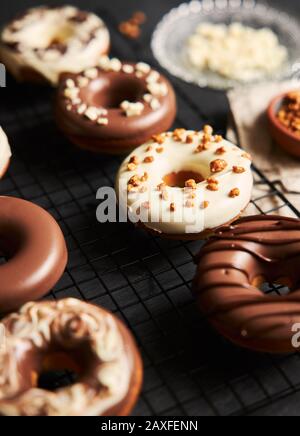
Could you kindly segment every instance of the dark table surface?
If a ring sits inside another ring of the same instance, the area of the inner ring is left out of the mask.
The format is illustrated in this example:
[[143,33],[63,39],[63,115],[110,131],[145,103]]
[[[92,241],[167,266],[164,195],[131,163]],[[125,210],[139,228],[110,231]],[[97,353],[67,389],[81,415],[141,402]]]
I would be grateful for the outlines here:
[[[120,162],[119,158],[94,157],[74,149],[58,132],[53,122],[51,100],[53,91],[17,84],[9,78],[7,89],[1,89],[0,112],[0,123],[9,135],[14,154],[14,159],[8,175],[0,185],[0,195],[13,195],[25,198],[43,206],[59,221],[67,240],[70,256],[68,268],[61,281],[51,293],[50,298],[73,296],[102,305],[113,311],[129,325],[140,346],[145,366],[145,381],[142,396],[134,412],[135,415],[256,415],[300,415],[300,356],[268,356],[248,352],[232,346],[211,330],[196,308],[190,289],[195,268],[191,259],[202,244],[163,241],[136,230],[128,224],[100,225],[95,222],[95,192],[101,185],[113,185],[114,176]],[[68,2],[94,11],[103,17],[111,30],[113,54],[124,59],[145,61],[155,65],[150,48],[150,41],[153,30],[164,14],[181,2],[172,0],[73,0]],[[176,125],[198,129],[206,122],[213,124],[218,131],[224,131],[228,114],[228,105],[225,93],[196,87],[171,78],[177,92],[178,110]],[[132,11],[143,10],[148,17],[141,39],[130,41],[117,32],[118,22],[130,18]],[[5,0],[0,3],[2,23],[26,7],[40,5],[39,1]],[[300,3],[296,1],[271,1],[272,5],[300,15]],[[59,1],[51,1],[51,5],[63,3]]]

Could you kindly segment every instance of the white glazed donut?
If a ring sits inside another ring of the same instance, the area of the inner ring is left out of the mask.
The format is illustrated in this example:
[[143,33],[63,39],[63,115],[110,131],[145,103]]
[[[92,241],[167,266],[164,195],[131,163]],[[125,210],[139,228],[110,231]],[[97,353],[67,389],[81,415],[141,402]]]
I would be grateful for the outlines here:
[[187,131],[183,129],[178,129],[173,132],[155,136],[146,144],[136,149],[122,164],[117,177],[117,184],[116,188],[121,210],[126,210],[130,220],[136,223],[142,223],[143,227],[168,237],[177,238],[197,239],[219,227],[230,223],[239,217],[250,201],[253,185],[253,176],[251,170],[251,158],[239,148],[218,135],[214,136],[211,126],[205,126],[202,132]]
[[108,30],[103,21],[92,13],[85,12],[71,6],[62,6],[60,7],[40,7],[27,10],[22,16],[15,19],[4,28],[1,35],[0,54],[1,60],[17,79],[35,81],[37,77],[41,80],[45,79],[55,85],[58,81],[60,74],[66,72],[76,73],[94,65],[99,57],[108,52],[110,44],[110,38]]
[[8,141],[7,137],[2,128],[0,126],[0,178],[3,176],[7,169],[8,168],[10,159],[12,155],[10,147]]

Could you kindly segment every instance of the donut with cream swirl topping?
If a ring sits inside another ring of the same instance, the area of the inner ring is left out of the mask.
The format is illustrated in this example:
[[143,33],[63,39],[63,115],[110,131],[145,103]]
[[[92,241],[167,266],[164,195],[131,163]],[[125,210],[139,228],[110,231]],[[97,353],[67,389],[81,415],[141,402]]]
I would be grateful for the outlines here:
[[[102,308],[70,298],[64,300],[25,304],[18,313],[13,313],[3,320],[6,338],[5,347],[0,348],[0,414],[7,416],[97,416],[104,415],[115,416],[128,415],[134,406],[139,394],[142,380],[142,365],[140,356],[134,341],[128,329],[113,315]],[[39,387],[39,377],[41,373],[66,369],[75,372],[79,378],[74,384],[51,391]]]

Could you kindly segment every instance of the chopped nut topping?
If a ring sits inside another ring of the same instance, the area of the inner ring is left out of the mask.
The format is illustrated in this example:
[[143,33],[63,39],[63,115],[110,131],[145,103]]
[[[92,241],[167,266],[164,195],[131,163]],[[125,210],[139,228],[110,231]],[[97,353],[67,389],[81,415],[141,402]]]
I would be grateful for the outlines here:
[[143,182],[146,182],[148,180],[149,176],[147,172],[145,172],[141,178],[142,183]]
[[220,135],[215,135],[214,140],[216,143],[219,143],[223,141],[223,137]]
[[88,78],[89,79],[96,79],[98,76],[98,72],[97,68],[91,68],[84,71],[84,76]]
[[170,206],[170,210],[171,212],[175,212],[176,208],[175,203],[171,203]]
[[209,125],[205,125],[203,128],[203,132],[208,135],[212,135],[213,133],[213,128]]
[[183,135],[185,134],[186,130],[184,129],[175,129],[173,133],[173,139],[178,142],[183,141]]
[[187,180],[185,183],[185,186],[186,188],[195,189],[197,188],[197,184],[195,180],[193,179],[189,179],[191,180]]
[[125,112],[127,117],[136,116],[137,116],[141,115],[144,109],[144,104],[140,102],[133,103],[128,101],[123,101],[120,106],[123,111]]
[[156,150],[156,152],[160,154],[164,152],[164,148],[162,147],[157,147]]
[[140,181],[138,176],[136,175],[134,176],[132,176],[129,181],[128,184],[129,185],[133,185],[131,186],[135,187],[139,186],[141,181]]
[[138,166],[134,163],[129,163],[127,166],[128,171],[135,171],[137,167]]
[[211,177],[207,179],[207,182],[210,184],[219,184],[219,181],[216,179],[212,177]]
[[226,149],[223,145],[223,147],[218,148],[215,153],[217,155],[222,155],[226,153]]
[[204,201],[201,206],[203,208],[201,209],[205,209],[208,208],[209,204],[209,201]]
[[152,156],[146,156],[144,160],[144,163],[152,163],[154,161],[154,157]]
[[211,191],[218,191],[219,189],[219,185],[214,183],[213,184],[209,184],[207,185],[207,189]]
[[132,164],[138,165],[139,163],[138,157],[136,156],[132,156],[130,159],[129,163],[134,163]]
[[125,36],[131,39],[136,39],[140,37],[141,31],[140,26],[135,23],[130,21],[127,21],[120,23],[119,28],[118,26],[120,33],[121,33]]
[[194,135],[192,134],[190,134],[186,136],[186,143],[189,144],[193,143],[194,139]]
[[233,166],[233,172],[237,174],[241,174],[245,172],[246,171],[244,167],[238,166]]
[[157,135],[153,135],[152,138],[153,141],[161,145],[162,144],[165,142],[165,137],[163,135],[159,134]]
[[228,165],[226,161],[221,159],[219,159],[212,161],[210,164],[210,168],[212,173],[217,173],[223,171]]
[[149,145],[146,149],[146,152],[151,152],[153,150],[153,146]]
[[240,194],[240,190],[238,188],[234,188],[234,189],[230,191],[229,196],[232,198],[238,197]]

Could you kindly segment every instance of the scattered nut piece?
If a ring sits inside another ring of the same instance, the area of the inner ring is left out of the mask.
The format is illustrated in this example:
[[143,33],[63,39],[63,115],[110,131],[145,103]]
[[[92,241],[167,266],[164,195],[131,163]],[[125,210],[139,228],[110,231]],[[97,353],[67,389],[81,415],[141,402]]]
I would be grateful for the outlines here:
[[131,39],[135,39],[139,38],[141,34],[141,31],[140,26],[132,22],[126,21],[121,23],[120,22],[119,29],[120,33],[121,33],[125,36]]
[[182,129],[175,129],[173,133],[173,139],[178,142],[184,141],[183,140],[183,135],[185,134],[186,130],[181,128]]
[[170,210],[171,212],[175,212],[176,208],[175,203],[171,203],[170,206]]
[[193,143],[194,139],[194,135],[192,134],[190,134],[186,136],[186,141],[184,141],[188,144],[189,144]]
[[219,143],[223,141],[223,137],[220,135],[215,135],[214,140],[216,143]]
[[209,205],[209,201],[204,201],[201,206],[202,209],[207,209]]
[[245,172],[246,171],[244,167],[240,166],[233,166],[233,172],[237,174],[241,174]]
[[159,134],[155,135],[153,135],[152,138],[153,141],[161,145],[165,142],[165,137],[163,135]]
[[141,178],[142,183],[143,182],[146,182],[148,180],[149,176],[147,172],[145,172]]
[[139,163],[138,157],[136,156],[132,156],[130,159],[129,163],[134,163],[132,164],[138,165]]
[[210,164],[210,168],[212,173],[217,173],[223,171],[228,165],[226,161],[221,159],[219,159],[212,161]]
[[229,194],[230,197],[233,198],[238,197],[240,194],[240,192],[239,188],[235,188],[231,190]]
[[154,157],[152,156],[146,156],[144,160],[144,163],[152,163],[154,161]]
[[223,147],[218,148],[215,153],[217,155],[222,155],[226,153],[226,149],[223,145]]
[[156,150],[157,153],[160,154],[164,152],[164,148],[162,147],[157,147]]
[[134,163],[129,163],[127,166],[128,171],[135,171],[137,167],[138,166]]
[[252,161],[252,157],[251,154],[250,154],[246,152],[242,154],[242,157],[248,159]]
[[205,125],[203,128],[203,132],[208,135],[212,135],[213,133],[213,128],[209,125]]
[[193,189],[197,189],[197,184],[195,180],[194,179],[190,179],[185,182],[185,187],[188,188]]

